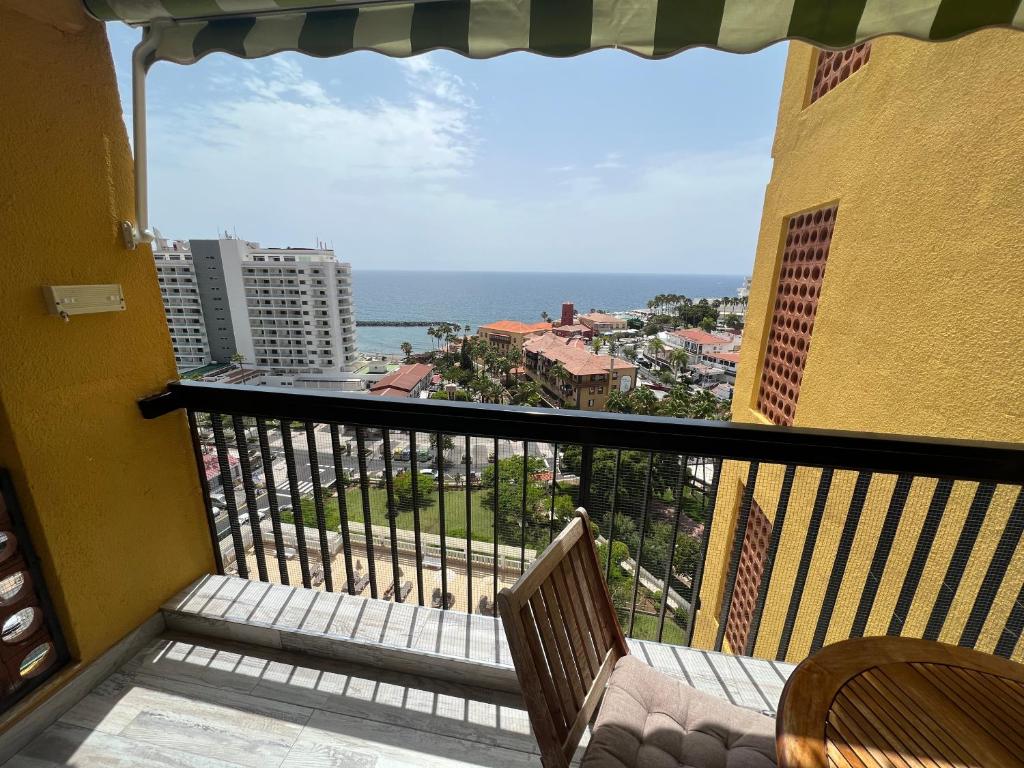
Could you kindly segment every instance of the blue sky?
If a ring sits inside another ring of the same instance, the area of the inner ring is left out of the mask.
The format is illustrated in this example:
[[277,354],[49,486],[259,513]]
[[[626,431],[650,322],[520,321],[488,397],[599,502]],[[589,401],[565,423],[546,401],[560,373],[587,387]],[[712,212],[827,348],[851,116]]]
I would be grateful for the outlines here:
[[[151,220],[166,236],[211,237],[226,229],[268,246],[312,245],[317,238],[332,245],[340,256],[362,269],[447,269],[734,274],[749,272],[752,265],[786,51],[784,43],[745,57],[698,49],[657,63],[612,50],[559,60],[521,53],[476,62],[444,51],[401,61],[363,52],[325,61],[290,53],[248,62],[217,53],[190,67],[161,62],[152,68],[148,82]],[[126,117],[130,120],[130,55],[139,33],[123,25],[109,24],[109,31]]]

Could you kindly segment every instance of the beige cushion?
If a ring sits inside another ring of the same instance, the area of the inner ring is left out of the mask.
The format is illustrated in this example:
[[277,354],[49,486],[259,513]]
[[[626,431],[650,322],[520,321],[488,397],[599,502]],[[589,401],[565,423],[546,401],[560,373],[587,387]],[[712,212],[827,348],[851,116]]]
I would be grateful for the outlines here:
[[774,768],[776,761],[774,741],[775,721],[759,713],[732,705],[658,672],[632,656],[624,656],[617,664],[610,679],[580,768]]

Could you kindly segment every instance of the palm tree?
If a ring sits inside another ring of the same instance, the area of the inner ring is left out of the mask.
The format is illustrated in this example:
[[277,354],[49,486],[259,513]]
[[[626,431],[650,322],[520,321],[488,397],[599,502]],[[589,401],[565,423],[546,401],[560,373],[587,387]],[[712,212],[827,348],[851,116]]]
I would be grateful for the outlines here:
[[532,406],[539,405],[541,401],[540,389],[536,383],[532,381],[527,380],[519,383],[511,393],[511,404],[518,405]]
[[665,350],[665,344],[658,338],[656,337],[648,343],[648,351],[654,353],[656,359],[660,360],[662,354]]
[[556,362],[549,367],[547,373],[548,378],[552,379],[560,384],[564,385],[571,381],[574,377],[560,362]]
[[401,343],[400,347],[402,351],[405,356],[405,361],[408,362],[412,356],[413,348],[410,342],[405,341]]
[[604,339],[599,336],[595,336],[592,341],[592,347],[595,354],[598,354],[604,344]]
[[669,355],[669,361],[674,371],[678,374],[679,371],[687,365],[688,359],[687,353],[682,349],[677,348],[671,351]]
[[550,322],[551,318],[548,312],[546,311],[542,311],[540,317],[541,315],[541,320],[544,322]]

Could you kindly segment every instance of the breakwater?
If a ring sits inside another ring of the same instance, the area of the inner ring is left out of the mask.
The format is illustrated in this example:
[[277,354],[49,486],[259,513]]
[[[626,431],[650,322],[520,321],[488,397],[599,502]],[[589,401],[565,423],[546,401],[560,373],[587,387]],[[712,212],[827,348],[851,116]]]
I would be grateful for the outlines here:
[[408,320],[365,320],[355,319],[356,326],[369,327],[427,327],[441,324],[446,321]]

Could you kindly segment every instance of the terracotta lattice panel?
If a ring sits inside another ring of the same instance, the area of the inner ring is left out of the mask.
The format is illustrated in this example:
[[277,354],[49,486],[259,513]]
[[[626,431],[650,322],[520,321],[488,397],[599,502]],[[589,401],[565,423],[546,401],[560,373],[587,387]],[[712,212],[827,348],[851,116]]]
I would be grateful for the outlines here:
[[813,103],[861,68],[869,60],[872,43],[868,42],[840,51],[833,51],[823,50],[819,52],[809,103]]
[[809,352],[816,312],[838,208],[833,205],[789,217],[776,294],[757,400],[757,409],[777,425],[793,425],[806,359]]
[[4,710],[43,681],[66,660],[66,651],[63,641],[52,629],[56,624],[37,569],[24,526],[17,515],[17,508],[10,477],[0,468],[0,711]]
[[756,503],[752,501],[737,569],[736,579],[728,616],[725,635],[730,647],[734,653],[743,653],[748,638],[753,614],[763,573],[765,560],[769,545],[772,527],[767,517]]

